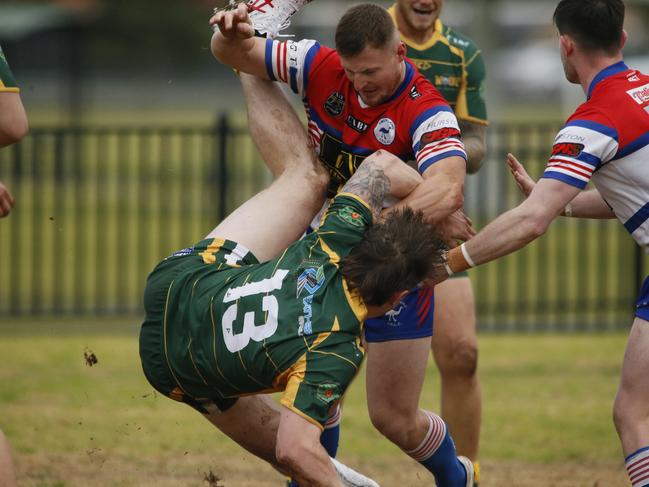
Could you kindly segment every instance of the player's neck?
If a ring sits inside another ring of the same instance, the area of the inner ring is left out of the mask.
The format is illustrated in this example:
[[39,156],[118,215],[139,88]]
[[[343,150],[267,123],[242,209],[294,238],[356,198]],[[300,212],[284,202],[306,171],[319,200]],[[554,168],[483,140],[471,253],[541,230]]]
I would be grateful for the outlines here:
[[619,62],[623,61],[623,57],[621,53],[617,54],[619,55],[613,56],[584,57],[576,68],[579,76],[581,86],[585,94],[588,95],[588,91],[595,77],[603,70]]

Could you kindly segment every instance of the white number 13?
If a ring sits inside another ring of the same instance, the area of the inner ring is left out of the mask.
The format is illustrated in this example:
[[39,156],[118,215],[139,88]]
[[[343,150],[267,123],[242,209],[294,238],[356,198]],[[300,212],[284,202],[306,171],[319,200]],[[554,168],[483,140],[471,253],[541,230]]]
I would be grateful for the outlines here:
[[[224,341],[228,350],[232,353],[236,353],[246,347],[251,339],[259,342],[273,335],[277,331],[279,306],[276,296],[268,295],[262,298],[262,309],[267,315],[267,321],[261,325],[255,326],[255,315],[253,311],[245,312],[243,329],[241,333],[234,333],[233,326],[238,314],[238,306],[236,302],[228,307],[222,317],[222,326]],[[223,299],[224,303],[236,301],[240,298],[269,292],[281,289],[283,281],[290,271],[278,268],[272,277],[260,281],[247,283],[241,286],[228,289]]]

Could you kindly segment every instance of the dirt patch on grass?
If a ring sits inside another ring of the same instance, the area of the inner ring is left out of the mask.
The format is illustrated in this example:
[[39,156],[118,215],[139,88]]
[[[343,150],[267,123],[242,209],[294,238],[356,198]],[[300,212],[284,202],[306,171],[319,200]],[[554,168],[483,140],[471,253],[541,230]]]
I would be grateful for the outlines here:
[[[216,458],[203,452],[170,453],[153,457],[121,457],[102,450],[53,455],[43,454],[20,454],[16,459],[20,486],[28,487],[42,486],[73,487],[80,486],[169,487],[175,486],[224,487],[283,487],[285,481],[284,477],[259,460],[244,452],[233,449],[233,454],[225,458]],[[483,461],[482,466],[482,478],[481,487],[629,487],[622,463],[569,463],[542,465],[515,462]],[[384,487],[430,487],[432,479],[425,470],[414,462],[404,457],[373,459],[360,459],[345,455],[340,459],[375,479]]]

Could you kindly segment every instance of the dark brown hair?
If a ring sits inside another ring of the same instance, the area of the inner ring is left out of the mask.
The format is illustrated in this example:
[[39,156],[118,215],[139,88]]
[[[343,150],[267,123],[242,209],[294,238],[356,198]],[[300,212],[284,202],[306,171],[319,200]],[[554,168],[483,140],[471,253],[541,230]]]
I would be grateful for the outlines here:
[[555,10],[553,20],[560,34],[571,36],[581,48],[587,51],[602,51],[613,54],[620,50],[625,10],[625,6],[622,0],[561,0]]
[[390,213],[386,219],[371,226],[366,232],[364,239],[340,262],[340,269],[350,288],[357,290],[366,304],[377,306],[385,305],[396,292],[412,288],[429,276],[435,263],[441,261],[441,251],[447,249],[432,225],[426,222],[421,211],[416,212],[407,207]]
[[352,57],[360,54],[368,46],[375,48],[385,48],[395,35],[396,28],[387,10],[377,5],[365,3],[351,7],[343,16],[336,27],[335,40],[336,49],[341,57]]

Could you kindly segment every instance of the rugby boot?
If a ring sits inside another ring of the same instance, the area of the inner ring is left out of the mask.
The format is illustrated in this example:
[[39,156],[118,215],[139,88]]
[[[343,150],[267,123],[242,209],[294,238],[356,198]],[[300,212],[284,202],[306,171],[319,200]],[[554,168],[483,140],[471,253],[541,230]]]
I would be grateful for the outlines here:
[[271,38],[272,39],[278,36],[280,31],[285,30],[290,24],[291,17],[312,0],[247,0],[246,4],[248,8],[249,15],[256,32],[263,37]]

